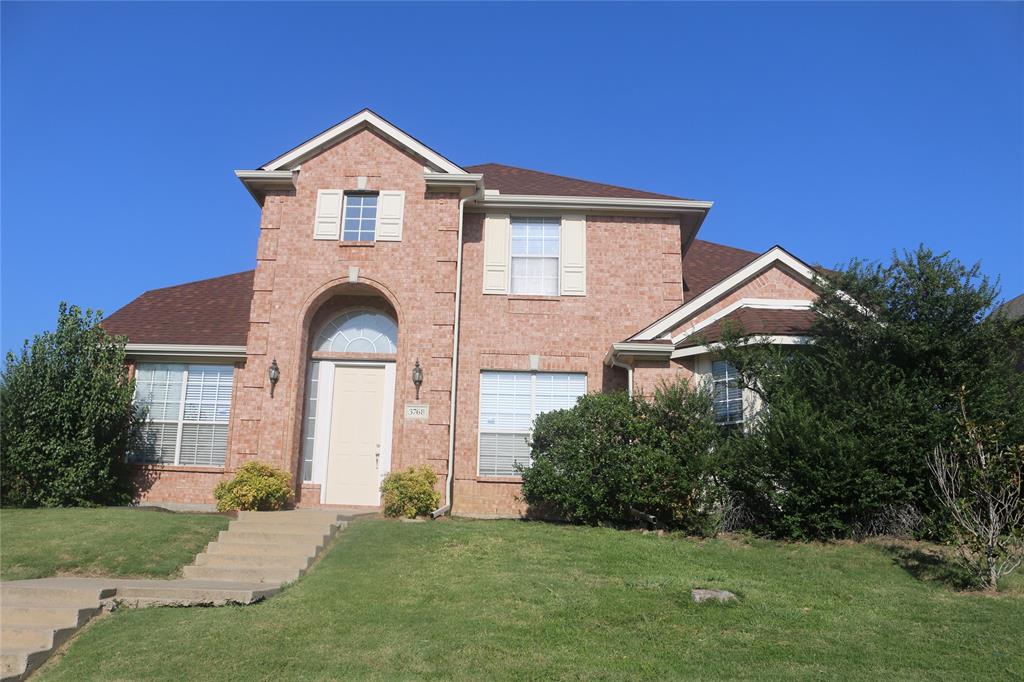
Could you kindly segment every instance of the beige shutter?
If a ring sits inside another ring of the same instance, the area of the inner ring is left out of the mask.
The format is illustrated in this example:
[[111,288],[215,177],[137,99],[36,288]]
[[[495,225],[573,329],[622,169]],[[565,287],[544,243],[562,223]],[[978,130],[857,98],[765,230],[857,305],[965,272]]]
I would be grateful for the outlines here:
[[483,293],[488,294],[504,294],[508,292],[510,235],[510,216],[506,214],[488,214],[485,219],[484,226],[484,260]]
[[404,207],[405,192],[400,190],[380,191],[378,205],[378,216],[376,236],[377,241],[401,241],[403,229]]
[[580,215],[563,215],[561,221],[560,248],[560,294],[567,296],[581,296],[586,294],[586,216]]
[[314,239],[331,240],[340,240],[340,230],[343,199],[343,190],[331,189],[322,189],[318,191],[314,229]]

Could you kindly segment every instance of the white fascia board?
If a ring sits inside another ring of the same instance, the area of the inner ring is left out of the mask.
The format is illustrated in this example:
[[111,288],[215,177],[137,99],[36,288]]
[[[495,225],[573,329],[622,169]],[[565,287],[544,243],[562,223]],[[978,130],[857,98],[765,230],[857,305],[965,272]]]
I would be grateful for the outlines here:
[[[813,342],[812,337],[795,335],[791,336],[781,335],[761,335],[740,341],[744,345],[753,342],[765,342],[777,345],[805,345]],[[712,344],[684,348],[673,351],[671,355],[671,359],[676,359],[704,354],[718,351],[722,348],[722,344]]]
[[460,193],[463,197],[470,196],[478,191],[483,185],[483,174],[457,174],[424,172],[424,178],[428,189],[436,191],[450,191]]
[[297,147],[278,157],[261,167],[263,170],[274,171],[293,167],[319,151],[323,147],[330,145],[359,127],[365,125],[371,126],[388,138],[412,151],[443,172],[454,174],[466,174],[463,169],[368,109],[364,109]]
[[724,279],[689,302],[666,315],[632,337],[633,340],[653,340],[664,334],[706,306],[759,273],[777,263],[781,263],[812,283],[817,275],[813,269],[778,246],[775,246],[750,263]]
[[746,308],[776,310],[808,310],[812,308],[814,301],[802,299],[777,299],[743,298],[733,303],[698,323],[688,328],[678,335],[672,338],[673,344],[677,344],[687,337],[692,335],[741,308]]
[[548,210],[552,209],[561,210],[567,209],[650,214],[654,213],[707,212],[713,206],[713,202],[707,201],[594,197],[533,195],[513,195],[509,194],[489,195],[485,194],[484,198],[473,202],[472,209],[476,211],[497,210]]
[[126,354],[130,357],[170,357],[193,358],[229,359],[244,359],[246,355],[246,346],[180,344],[161,344],[127,343],[125,347]]
[[674,349],[670,344],[659,344],[621,342],[612,344],[608,352],[605,357],[605,364],[611,365],[613,360],[621,356],[628,356],[633,358],[648,359],[669,359]]
[[281,190],[291,191],[295,189],[295,177],[297,171],[234,170],[235,175],[243,184],[257,202],[262,203],[266,191]]

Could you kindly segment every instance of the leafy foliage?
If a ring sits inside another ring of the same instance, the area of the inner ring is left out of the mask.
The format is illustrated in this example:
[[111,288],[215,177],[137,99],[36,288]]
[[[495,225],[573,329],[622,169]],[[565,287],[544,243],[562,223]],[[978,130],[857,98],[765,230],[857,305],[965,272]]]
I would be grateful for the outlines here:
[[727,492],[723,484],[717,446],[723,434],[714,423],[711,397],[706,391],[695,391],[684,381],[660,386],[650,400],[631,400],[625,393],[591,394],[582,397],[573,409],[545,413],[537,418],[533,433],[533,465],[522,471],[524,499],[533,506],[550,509],[570,521],[592,524],[624,524],[639,515],[652,516],[661,524],[701,534],[714,534]]
[[998,294],[995,286],[974,267],[922,247],[882,265],[853,261],[847,268],[821,281],[822,294],[815,306],[819,318],[811,333],[815,343],[798,351],[760,343],[744,344],[735,337],[726,341],[721,353],[740,370],[743,384],[761,394],[767,407],[749,436],[729,443],[734,475],[731,484],[742,493],[760,531],[791,538],[847,537],[855,528],[868,526],[887,509],[910,505],[925,515],[924,534],[944,537],[948,519],[930,490],[927,454],[954,437],[961,388],[968,411],[982,424],[1001,425],[1007,442],[1024,443],[1024,376],[1014,369],[1024,348],[1024,326],[1001,317],[988,315]]
[[438,507],[440,500],[440,495],[434,488],[437,477],[434,471],[428,466],[423,465],[389,473],[381,484],[381,490],[383,497],[383,506],[385,515],[395,517],[415,518],[429,513]]
[[20,354],[8,353],[0,384],[0,445],[4,459],[0,477],[3,506],[48,507],[126,504],[131,499],[123,477],[123,460],[128,445],[137,432],[138,418],[132,405],[134,382],[129,379],[122,339],[111,338],[100,326],[102,314],[61,303],[56,331],[39,334],[30,342],[26,340]]
[[219,482],[214,491],[218,511],[244,510],[249,511],[270,511],[284,509],[292,496],[291,479],[288,473],[258,461],[249,461],[241,466],[232,480]]

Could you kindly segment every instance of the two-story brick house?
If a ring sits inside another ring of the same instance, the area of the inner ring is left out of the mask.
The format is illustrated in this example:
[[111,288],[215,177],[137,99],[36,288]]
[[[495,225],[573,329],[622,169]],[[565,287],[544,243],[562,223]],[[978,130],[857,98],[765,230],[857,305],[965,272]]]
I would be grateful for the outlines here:
[[801,343],[810,322],[813,269],[778,247],[760,254],[695,239],[712,204],[494,164],[461,167],[366,109],[260,167],[235,173],[263,209],[254,270],[147,292],[106,319],[108,331],[127,336],[140,401],[150,407],[145,446],[130,455],[143,501],[212,504],[214,486],[250,458],[265,461],[294,475],[297,505],[378,505],[380,480],[392,469],[424,463],[436,470],[444,507],[461,514],[512,515],[523,511],[515,462],[528,462],[531,421],[537,413],[568,406],[587,391],[649,391],[660,379],[681,377],[716,383],[716,406],[723,421],[743,420],[745,399],[729,385],[729,370],[699,344],[714,340],[729,320],[780,343]]

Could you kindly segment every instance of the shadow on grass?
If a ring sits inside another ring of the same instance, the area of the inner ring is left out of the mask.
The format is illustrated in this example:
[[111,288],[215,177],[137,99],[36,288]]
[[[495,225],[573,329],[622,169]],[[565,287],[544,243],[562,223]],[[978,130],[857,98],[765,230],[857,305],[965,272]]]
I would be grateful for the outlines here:
[[951,557],[941,549],[924,545],[887,541],[881,541],[876,544],[892,558],[894,563],[916,579],[925,582],[937,582],[959,591],[977,589],[970,574]]

